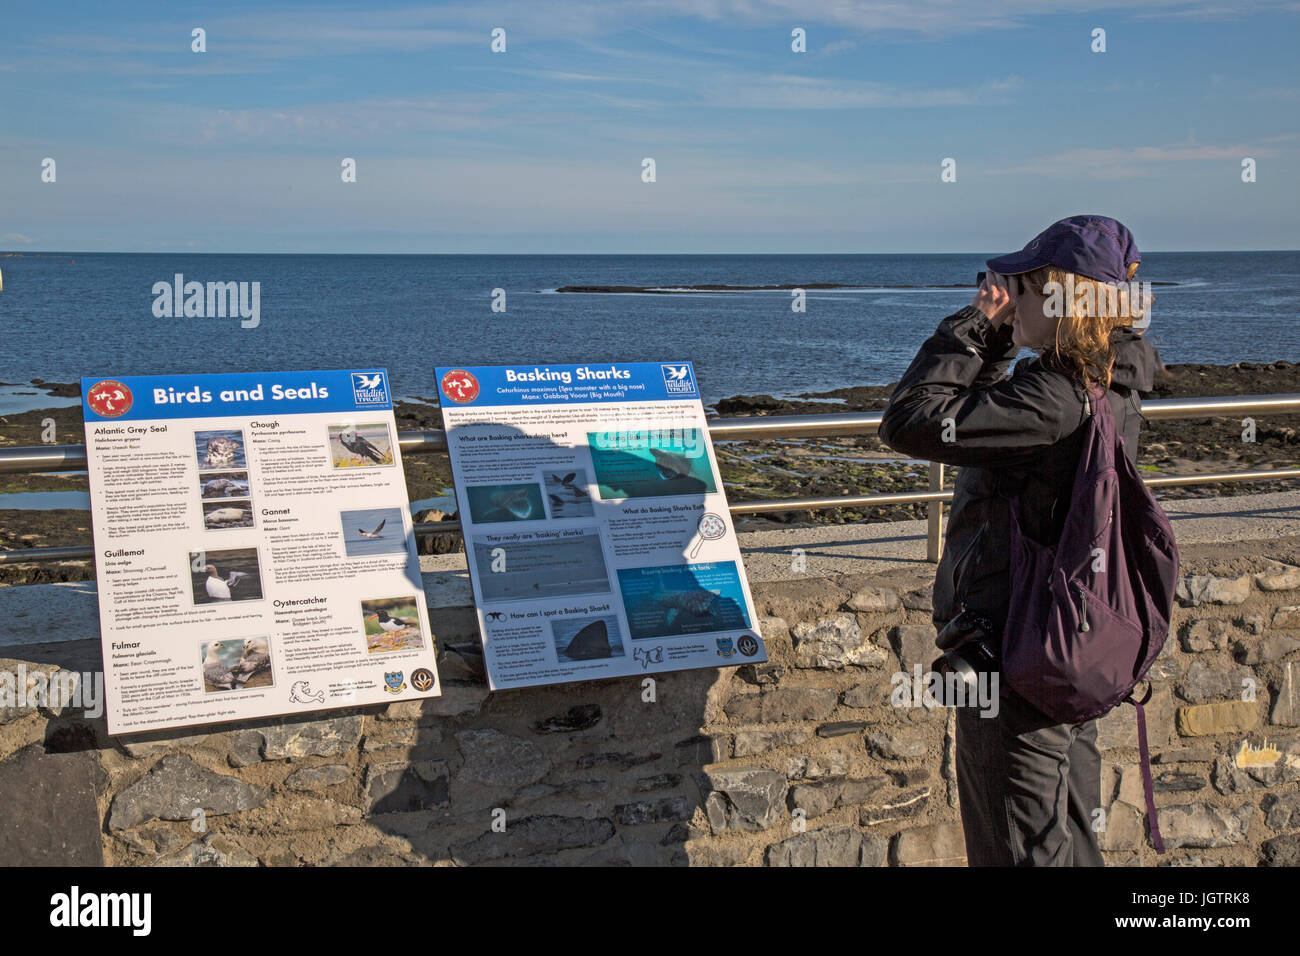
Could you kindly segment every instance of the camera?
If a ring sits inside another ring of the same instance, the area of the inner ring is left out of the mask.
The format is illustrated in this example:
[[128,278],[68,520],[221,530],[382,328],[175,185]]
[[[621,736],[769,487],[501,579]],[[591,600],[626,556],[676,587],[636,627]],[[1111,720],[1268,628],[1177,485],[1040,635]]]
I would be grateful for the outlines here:
[[944,678],[936,689],[946,699],[950,688],[955,691],[956,687],[946,677],[951,673],[965,686],[962,693],[953,695],[962,699],[941,701],[942,706],[954,706],[975,701],[979,674],[997,671],[1000,666],[1001,634],[988,616],[963,606],[963,610],[945,625],[936,638],[936,644],[944,653],[932,663],[931,669]]

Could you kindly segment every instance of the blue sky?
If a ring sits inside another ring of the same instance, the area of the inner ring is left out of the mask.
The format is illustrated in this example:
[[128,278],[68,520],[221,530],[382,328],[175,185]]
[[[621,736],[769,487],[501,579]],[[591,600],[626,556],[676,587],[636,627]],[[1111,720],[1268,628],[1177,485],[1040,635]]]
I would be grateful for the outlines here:
[[[1300,70],[1295,53],[1300,2],[960,2],[850,3],[839,0],[656,0],[389,5],[382,3],[40,3],[6,0],[0,39],[0,250],[257,252],[965,252],[1018,247],[1053,219],[1084,212],[1116,216],[1133,228],[1143,250],[1300,248]],[[1256,159],[1258,182],[1241,183],[1241,158]],[[207,53],[190,52],[192,28],[207,30]],[[357,183],[340,181],[342,158],[357,159]],[[1091,30],[1106,29],[1107,53],[1091,53]],[[506,29],[506,53],[490,52],[491,30]],[[806,29],[808,53],[791,52],[794,27]],[[940,182],[940,162],[955,159],[957,182]],[[57,183],[39,179],[45,156],[57,162]],[[655,158],[657,182],[640,181],[644,157]]]

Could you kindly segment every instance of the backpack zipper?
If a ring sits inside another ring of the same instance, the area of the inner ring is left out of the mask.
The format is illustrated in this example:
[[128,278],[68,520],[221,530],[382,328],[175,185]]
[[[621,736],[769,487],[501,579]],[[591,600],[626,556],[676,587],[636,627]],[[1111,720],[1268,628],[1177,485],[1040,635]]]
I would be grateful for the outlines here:
[[[1083,585],[1077,585],[1079,593],[1079,609],[1078,614],[1080,622],[1079,629],[1080,632],[1087,632],[1091,630],[1086,615],[1086,600]],[[1084,405],[1085,417],[1091,416],[1092,411],[1090,398],[1091,394],[1090,390],[1085,383]]]

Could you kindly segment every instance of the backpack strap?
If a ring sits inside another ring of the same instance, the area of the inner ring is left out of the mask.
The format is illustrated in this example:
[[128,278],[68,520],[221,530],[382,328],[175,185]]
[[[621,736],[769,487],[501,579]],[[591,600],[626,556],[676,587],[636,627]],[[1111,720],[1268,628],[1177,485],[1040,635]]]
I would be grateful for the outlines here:
[[1144,793],[1152,843],[1158,853],[1163,854],[1165,850],[1159,829],[1158,820],[1153,797],[1153,781],[1151,777],[1148,743],[1144,706],[1152,695],[1152,685],[1148,679],[1146,692],[1140,701],[1130,695],[1124,699],[1135,706],[1137,714],[1140,762]]
[[1132,407],[1135,414],[1146,424],[1150,427],[1151,423],[1143,414],[1141,408],[1141,401],[1139,393],[1136,388],[1130,388],[1129,393],[1128,400]]

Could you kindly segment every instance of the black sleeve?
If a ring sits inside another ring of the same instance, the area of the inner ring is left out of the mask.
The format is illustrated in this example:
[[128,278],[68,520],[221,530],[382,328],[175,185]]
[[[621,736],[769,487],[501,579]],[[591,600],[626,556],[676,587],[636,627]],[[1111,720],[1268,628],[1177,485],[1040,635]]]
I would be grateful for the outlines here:
[[884,413],[879,435],[883,443],[911,457],[949,464],[1004,467],[1031,462],[1044,447],[1060,440],[1063,429],[1061,397],[1052,389],[1060,386],[1047,375],[1028,374],[1006,377],[1004,372],[1018,352],[1007,324],[996,330],[989,319],[971,305],[944,319],[930,338],[925,341],[897,386]]

